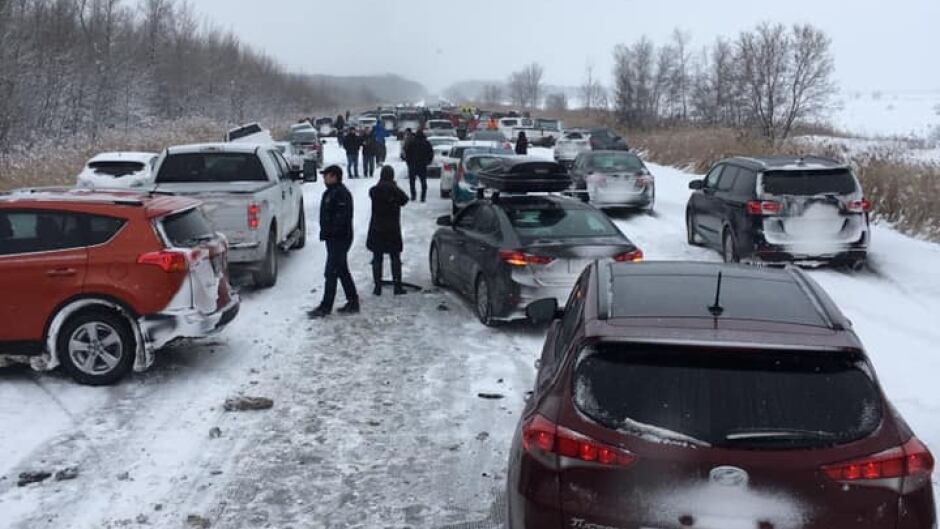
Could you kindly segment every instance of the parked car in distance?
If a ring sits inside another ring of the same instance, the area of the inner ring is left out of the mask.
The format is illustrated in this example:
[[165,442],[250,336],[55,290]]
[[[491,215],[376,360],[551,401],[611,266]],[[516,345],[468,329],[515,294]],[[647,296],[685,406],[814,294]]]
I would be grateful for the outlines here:
[[511,150],[501,148],[499,142],[493,141],[474,141],[458,141],[452,145],[450,149],[440,158],[441,166],[440,182],[441,198],[448,198],[454,185],[456,173],[464,154],[468,150],[474,150],[478,149],[491,150],[495,149],[499,151],[503,154],[512,154]]
[[635,208],[652,213],[655,203],[655,179],[641,159],[635,153],[624,151],[590,151],[579,154],[569,172],[571,176],[573,190],[579,198],[601,208]]
[[[452,287],[467,296],[473,303],[478,319],[486,325],[524,317],[524,312],[529,303],[545,297],[555,297],[563,304],[582,269],[595,259],[629,261],[642,260],[642,252],[599,210],[569,197],[554,195],[503,194],[495,198],[484,198],[469,204],[452,216],[438,218],[439,228],[432,238],[429,255],[432,280],[435,285]],[[516,186],[528,177],[543,178],[542,171],[556,171],[562,168],[554,162],[502,158],[500,171],[490,167],[485,174],[502,173],[510,177]]]
[[398,120],[397,116],[393,113],[383,113],[379,116],[385,128],[387,136],[393,136],[397,134],[398,126]]
[[[449,171],[444,173],[441,177],[441,189],[446,190],[451,200],[451,212],[455,214],[463,207],[477,199],[477,190],[479,186],[479,173],[499,163],[504,157],[517,155],[512,150],[500,148],[475,146],[463,150],[459,159],[452,155],[449,159],[455,161],[457,167],[452,176]],[[451,163],[445,160],[445,164]]]
[[513,130],[513,139],[518,138],[520,132],[524,132],[531,146],[551,147],[562,137],[563,131],[561,121],[553,119],[539,118],[532,120],[532,125],[516,127]]
[[457,137],[456,129],[451,121],[444,119],[433,119],[427,121],[425,125],[426,133],[429,136],[433,135],[436,136],[448,136]]
[[374,128],[377,122],[377,118],[373,116],[360,116],[357,120],[357,128],[361,130],[371,129]]
[[589,142],[592,150],[629,150],[629,147],[625,139],[620,136],[616,133],[607,128],[595,128],[589,130]]
[[278,275],[278,249],[300,249],[306,244],[306,228],[301,173],[292,169],[276,147],[239,144],[202,144],[170,147],[164,151],[156,165],[155,192],[195,197],[202,201],[204,210],[216,229],[225,235],[229,243],[228,259],[232,267],[250,272],[256,285],[264,288],[274,286]]
[[324,156],[322,143],[319,135],[314,129],[305,129],[296,131],[290,133],[288,140],[293,146],[294,150],[302,157],[303,161],[301,168],[305,175],[315,180],[318,168],[323,167],[323,158]]
[[155,352],[170,342],[184,338],[200,338],[223,329],[238,313],[239,299],[228,283],[226,239],[214,231],[195,200],[179,197],[81,189],[21,190],[0,195],[0,315],[0,365],[26,360],[37,370],[50,370],[60,365],[77,382],[93,385],[113,384],[133,370],[142,371],[152,366]]
[[591,148],[589,140],[590,134],[585,131],[573,131],[569,130],[555,143],[553,155],[555,160],[564,166],[569,167],[573,164],[578,155],[584,152],[589,152]]
[[293,144],[286,141],[276,142],[273,144],[283,156],[290,166],[292,170],[302,171],[304,163],[304,156],[294,148]]
[[504,117],[497,120],[497,124],[498,130],[504,134],[511,142],[515,142],[518,134],[518,130],[523,130],[532,127],[534,121],[530,118],[520,117]]
[[692,192],[686,210],[687,240],[691,244],[708,246],[720,250],[725,261],[787,262],[794,261],[810,264],[827,263],[861,268],[865,263],[870,239],[869,218],[870,205],[850,167],[825,157],[740,157],[722,160],[709,171],[704,179],[691,182]]
[[819,285],[798,268],[772,269],[714,263],[650,262],[627,265],[607,262],[590,264],[577,281],[561,314],[552,299],[531,304],[529,314],[536,320],[551,319],[531,397],[527,399],[510,450],[507,486],[508,529],[531,529],[546,527],[692,528],[909,529],[934,527],[936,516],[932,483],[934,458],[887,399],[853,326]]
[[321,137],[335,136],[337,132],[332,118],[325,117],[316,119],[314,124],[317,131]]
[[316,130],[312,123],[307,120],[302,120],[302,121],[290,125],[289,131],[292,133],[296,131],[307,130]]
[[416,111],[403,111],[398,113],[398,124],[397,135],[399,140],[401,140],[406,130],[409,129],[413,132],[417,132],[422,126],[421,116]]
[[109,152],[99,154],[90,159],[77,177],[77,188],[112,188],[116,189],[127,188],[139,188],[149,186],[153,179],[153,166],[158,153],[140,152]]
[[511,143],[508,139],[505,134],[497,130],[478,130],[470,134],[467,141],[484,142],[495,142],[502,148],[511,150],[513,147]]
[[433,149],[434,153],[434,158],[428,168],[427,174],[428,178],[441,178],[442,171],[443,157],[447,155],[454,144],[458,141],[456,137],[450,136],[433,136],[427,138]]
[[225,134],[224,141],[229,142],[234,142],[250,144],[262,144],[266,145],[274,142],[271,132],[258,123],[250,123],[231,129]]

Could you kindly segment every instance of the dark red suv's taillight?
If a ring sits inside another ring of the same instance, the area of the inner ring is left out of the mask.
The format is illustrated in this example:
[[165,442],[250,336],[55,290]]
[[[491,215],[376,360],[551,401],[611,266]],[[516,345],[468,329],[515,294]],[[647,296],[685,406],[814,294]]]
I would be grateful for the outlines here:
[[625,467],[634,463],[636,459],[634,455],[625,450],[602,443],[567,428],[559,426],[540,415],[535,415],[523,425],[522,440],[523,448],[530,453],[538,452],[554,454],[560,456],[581,461],[613,466]]
[[831,479],[835,481],[857,481],[904,477],[928,476],[932,473],[934,466],[934,458],[928,450],[917,438],[913,437],[902,446],[895,447],[876,454],[855,460],[823,466],[822,471]]

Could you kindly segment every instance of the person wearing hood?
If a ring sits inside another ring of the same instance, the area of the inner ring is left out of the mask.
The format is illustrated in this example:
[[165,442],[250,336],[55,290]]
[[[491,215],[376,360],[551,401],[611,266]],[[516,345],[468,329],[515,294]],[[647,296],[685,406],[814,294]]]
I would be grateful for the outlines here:
[[528,147],[528,140],[526,135],[524,131],[520,131],[517,138],[515,149],[515,154],[524,156],[527,155]]
[[325,286],[322,300],[317,308],[308,312],[308,318],[313,319],[323,318],[331,314],[337,290],[337,282],[341,282],[347,302],[338,312],[346,314],[358,313],[360,309],[358,293],[348,265],[348,254],[353,241],[353,197],[342,181],[343,175],[342,169],[336,165],[331,165],[322,171],[326,188],[321,198],[320,211],[320,240],[324,241],[327,251],[327,257],[325,269]]
[[372,211],[367,240],[367,249],[373,252],[372,268],[375,285],[373,292],[376,296],[380,296],[382,292],[383,260],[385,253],[390,257],[395,296],[405,294],[402,282],[401,254],[403,247],[401,228],[401,208],[408,203],[408,196],[396,185],[394,171],[391,166],[382,166],[379,181],[369,192],[372,205]]

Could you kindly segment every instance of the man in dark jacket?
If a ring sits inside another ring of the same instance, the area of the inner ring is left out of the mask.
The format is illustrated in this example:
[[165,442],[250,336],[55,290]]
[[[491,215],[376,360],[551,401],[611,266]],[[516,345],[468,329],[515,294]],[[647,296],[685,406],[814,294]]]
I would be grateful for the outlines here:
[[402,269],[400,256],[403,246],[401,228],[401,208],[408,203],[408,196],[395,184],[394,171],[390,165],[381,168],[380,179],[377,185],[370,189],[370,196],[372,204],[372,210],[366,247],[373,252],[373,276],[375,284],[373,293],[378,296],[382,291],[383,259],[385,253],[390,256],[395,295],[406,294],[402,284]]
[[515,149],[515,153],[518,155],[527,155],[528,147],[528,140],[526,135],[524,131],[520,131],[517,138]]
[[359,152],[361,145],[361,139],[354,129],[350,129],[347,134],[343,137],[342,145],[346,152],[347,156],[347,174],[349,174],[350,178],[359,178],[359,172],[358,168],[359,158]]
[[367,129],[360,138],[362,142],[363,176],[369,178],[373,177],[376,164],[377,152],[377,143],[370,129]]
[[422,191],[421,192],[421,202],[425,202],[427,193],[427,169],[434,157],[433,148],[425,136],[423,130],[418,130],[413,139],[408,146],[405,155],[409,168],[413,169],[409,174],[410,187],[412,200],[416,200],[416,178],[420,179]]
[[307,314],[311,319],[322,318],[329,315],[332,311],[337,288],[337,281],[341,281],[347,303],[337,311],[343,313],[357,313],[360,309],[358,293],[348,266],[347,256],[353,241],[353,197],[342,182],[342,171],[339,166],[331,165],[322,171],[326,188],[323,194],[320,206],[320,239],[326,243],[327,257],[325,271],[325,286],[322,300],[318,307]]

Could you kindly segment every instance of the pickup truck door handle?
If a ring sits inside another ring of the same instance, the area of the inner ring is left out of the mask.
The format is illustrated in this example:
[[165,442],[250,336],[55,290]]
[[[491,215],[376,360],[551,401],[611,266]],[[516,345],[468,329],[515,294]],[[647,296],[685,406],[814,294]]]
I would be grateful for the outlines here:
[[77,275],[77,270],[73,268],[57,268],[55,269],[51,269],[46,271],[46,275],[50,277],[69,277]]

